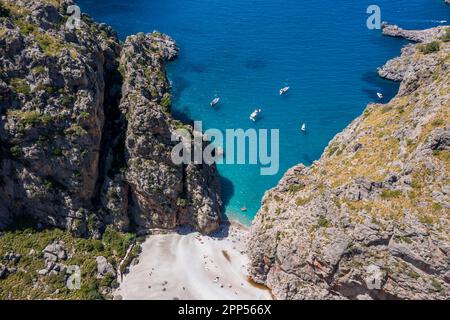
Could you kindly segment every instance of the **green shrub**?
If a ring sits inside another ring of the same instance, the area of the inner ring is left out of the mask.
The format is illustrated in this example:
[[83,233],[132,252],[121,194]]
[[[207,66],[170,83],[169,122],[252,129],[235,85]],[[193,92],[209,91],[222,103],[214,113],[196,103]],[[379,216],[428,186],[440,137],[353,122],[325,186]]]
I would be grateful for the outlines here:
[[31,90],[29,85],[26,80],[18,78],[13,78],[12,80],[11,78],[10,84],[11,86],[17,94],[23,94],[28,96],[30,94]]
[[172,97],[168,94],[165,94],[162,99],[161,102],[162,107],[165,112],[170,112],[170,107],[172,103],[171,98]]
[[63,152],[62,149],[58,148],[54,148],[51,152],[51,155],[55,157],[59,157],[63,156]]
[[431,207],[434,211],[438,211],[442,209],[443,208],[441,204],[439,203],[433,203],[431,206]]
[[69,95],[62,95],[60,99],[62,105],[66,107],[72,106],[74,104],[75,100],[75,98],[73,96]]
[[10,154],[14,157],[19,157],[21,155],[22,151],[21,147],[17,145],[16,145],[10,148]]
[[433,278],[431,280],[431,284],[434,288],[436,291],[440,292],[444,289],[443,288],[440,282]]
[[440,50],[440,44],[438,41],[435,41],[425,44],[419,46],[419,51],[423,53],[424,54],[428,54],[432,53],[437,52]]
[[18,120],[18,121],[21,125],[26,126],[35,126],[41,124],[42,124],[46,125],[50,123],[52,119],[49,115],[43,115],[38,111],[22,111],[18,110],[20,111],[12,111],[8,114],[19,119]]
[[431,225],[433,224],[433,220],[432,217],[431,217],[427,215],[423,215],[419,216],[419,221],[424,224]]
[[185,207],[189,204],[188,203],[187,199],[182,198],[178,198],[177,201],[177,206],[180,207]]
[[38,65],[40,66],[37,66],[32,69],[33,73],[38,74],[42,74],[46,72],[46,70],[44,66]]
[[85,119],[83,120],[89,119],[90,115],[88,112],[84,111],[80,113],[80,118]]
[[119,256],[124,256],[128,248],[135,239],[135,235],[129,234],[124,235],[115,230],[114,230],[112,226],[108,226],[105,231],[103,235],[103,242],[105,243],[105,247],[113,252]]
[[420,278],[420,275],[416,272],[412,270],[408,271],[408,276],[412,278],[417,280],[418,279]]
[[36,26],[32,24],[27,21],[20,19],[21,20],[16,20],[16,24],[18,25],[20,33],[24,35],[25,36],[29,36],[27,35],[31,34],[36,31]]
[[445,125],[445,121],[442,119],[437,119],[433,121],[432,124],[434,127],[441,126]]
[[298,197],[296,200],[296,205],[298,206],[302,206],[306,204],[310,201],[310,198],[306,198]]
[[51,56],[55,56],[59,54],[63,47],[63,44],[54,36],[48,34],[42,33],[36,33],[35,35],[36,41],[37,41],[40,48],[46,55]]
[[399,190],[383,190],[381,193],[380,197],[383,199],[397,198],[401,195],[401,191]]
[[296,193],[304,189],[305,187],[304,185],[298,184],[291,184],[293,185],[289,185],[288,190],[291,193]]
[[55,186],[53,182],[49,180],[46,180],[44,183],[44,185],[47,191],[50,191],[55,189]]
[[95,280],[94,282],[83,284],[82,285],[80,289],[81,298],[83,299],[90,300],[102,300],[103,298],[99,291],[99,285]]
[[65,134],[71,136],[75,136],[82,137],[87,135],[88,133],[86,130],[79,125],[73,124],[75,125],[73,125],[64,131]]
[[324,216],[320,216],[317,223],[317,227],[320,228],[326,228],[331,226],[331,224]]
[[329,148],[328,151],[328,156],[330,156],[330,157],[338,150],[338,146],[333,146]]

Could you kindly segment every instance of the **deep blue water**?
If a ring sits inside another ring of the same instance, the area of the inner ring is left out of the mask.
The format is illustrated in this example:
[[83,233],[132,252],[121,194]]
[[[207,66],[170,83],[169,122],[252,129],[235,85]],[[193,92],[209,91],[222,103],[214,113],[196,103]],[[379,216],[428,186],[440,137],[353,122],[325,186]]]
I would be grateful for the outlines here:
[[[245,223],[250,222],[258,209],[264,191],[274,186],[289,167],[302,162],[308,165],[318,158],[331,138],[362,112],[367,103],[377,100],[376,91],[384,92],[386,101],[396,93],[399,86],[376,77],[376,68],[398,54],[405,41],[382,36],[379,30],[370,31],[366,27],[366,8],[374,2],[381,7],[382,19],[406,28],[425,28],[439,25],[440,20],[450,21],[450,6],[444,4],[444,0],[380,0],[374,1],[324,0],[320,1],[278,0],[115,0],[109,1],[79,0],[80,8],[99,21],[113,25],[122,39],[130,34],[158,30],[172,36],[182,48],[179,59],[168,66],[169,76],[173,83],[174,111],[177,117],[203,121],[204,128],[280,128],[280,172],[274,176],[259,176],[259,166],[243,165],[223,165],[219,167],[223,180],[227,214]],[[263,109],[264,118],[255,124],[249,122],[248,115],[258,106]],[[219,110],[211,110],[209,103],[216,94],[222,97]],[[280,97],[277,90],[288,84],[292,89],[284,96]],[[307,123],[308,134],[300,134],[299,127],[302,122]],[[243,205],[249,209],[245,214],[239,211]]]

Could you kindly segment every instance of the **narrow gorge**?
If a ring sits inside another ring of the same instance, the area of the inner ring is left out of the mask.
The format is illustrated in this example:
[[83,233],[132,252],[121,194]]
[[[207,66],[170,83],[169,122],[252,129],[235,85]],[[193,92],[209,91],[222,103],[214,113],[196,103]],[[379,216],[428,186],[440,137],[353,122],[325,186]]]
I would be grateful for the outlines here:
[[172,39],[159,33],[131,35],[122,45],[113,30],[104,24],[97,24],[83,14],[80,28],[70,29],[66,27],[68,1],[2,1],[1,8],[0,60],[1,80],[0,84],[1,140],[0,226],[6,228],[19,219],[31,219],[42,226],[64,228],[79,236],[91,236],[99,238],[107,225],[113,225],[117,230],[144,233],[153,228],[172,229],[181,224],[187,224],[202,232],[210,232],[219,226],[221,212],[220,185],[215,166],[205,165],[173,165],[169,155],[176,142],[171,141],[171,135],[180,126],[192,131],[189,126],[173,119],[170,113],[171,103],[170,87],[165,72],[165,62],[176,57],[178,49]]

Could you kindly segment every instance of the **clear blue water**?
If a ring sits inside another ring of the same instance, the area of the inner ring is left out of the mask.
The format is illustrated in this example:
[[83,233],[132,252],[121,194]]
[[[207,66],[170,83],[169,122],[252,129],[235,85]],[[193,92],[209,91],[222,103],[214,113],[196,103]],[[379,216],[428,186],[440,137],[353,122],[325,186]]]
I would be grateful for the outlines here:
[[[243,165],[219,166],[223,181],[227,215],[248,224],[258,210],[264,192],[275,185],[287,169],[301,162],[308,165],[319,158],[330,139],[363,111],[367,103],[376,100],[376,91],[384,92],[387,100],[397,93],[398,86],[376,77],[376,68],[398,54],[405,41],[381,36],[380,30],[371,31],[366,28],[366,8],[374,1],[324,0],[320,1],[276,0],[152,0],[113,0],[109,1],[79,0],[80,8],[99,21],[113,25],[122,39],[130,34],[158,30],[172,36],[182,49],[179,59],[168,66],[169,76],[173,83],[174,111],[177,117],[203,121],[204,128],[280,128],[280,172],[274,176],[260,176],[259,166]],[[425,28],[438,25],[440,20],[450,21],[450,7],[441,0],[377,0],[376,4],[381,7],[382,19],[406,28]],[[263,109],[264,118],[254,125],[247,117],[258,105]],[[212,110],[208,104],[217,93],[221,98],[220,109]],[[285,85],[291,86],[290,92],[281,98],[277,91]],[[305,136],[298,131],[302,121],[308,124],[308,132]],[[239,211],[243,205],[249,209],[245,214]]]

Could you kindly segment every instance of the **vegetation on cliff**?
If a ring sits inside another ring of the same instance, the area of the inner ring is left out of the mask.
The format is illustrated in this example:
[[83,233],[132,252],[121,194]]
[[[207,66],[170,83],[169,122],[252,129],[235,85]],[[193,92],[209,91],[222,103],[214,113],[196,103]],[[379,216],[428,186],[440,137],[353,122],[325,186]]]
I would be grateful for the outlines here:
[[[171,105],[170,86],[165,74],[165,62],[176,57],[178,49],[172,39],[158,32],[131,36],[122,44],[109,26],[97,23],[82,13],[79,28],[66,27],[68,6],[73,5],[72,0],[0,0],[0,231],[0,272],[0,298],[28,299],[63,298],[91,299],[108,298],[117,277],[138,254],[139,245],[126,254],[126,250],[139,233],[148,233],[152,229],[172,229],[180,225],[189,225],[202,232],[212,231],[219,225],[221,210],[220,187],[215,166],[174,165],[170,162],[171,132],[179,126],[190,127],[172,119],[170,112]],[[81,290],[68,290],[67,284],[72,264],[81,268]],[[19,221],[27,221],[28,229],[14,229]]]
[[450,271],[448,262],[450,258],[450,190],[448,173],[450,169],[450,45],[445,40],[450,28],[439,28],[422,31],[407,31],[394,26],[385,26],[385,34],[417,39],[421,44],[411,44],[402,50],[402,56],[391,60],[378,73],[389,79],[402,81],[398,95],[386,104],[372,104],[341,133],[332,140],[319,160],[310,167],[299,165],[288,171],[277,187],[266,193],[260,210],[253,224],[249,251],[252,263],[251,272],[254,279],[269,286],[277,298],[284,299],[326,298],[331,299],[347,298],[354,299],[448,299],[450,292]]

